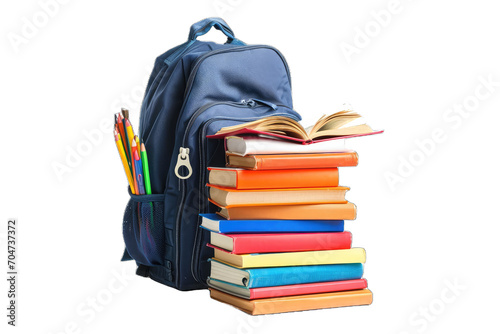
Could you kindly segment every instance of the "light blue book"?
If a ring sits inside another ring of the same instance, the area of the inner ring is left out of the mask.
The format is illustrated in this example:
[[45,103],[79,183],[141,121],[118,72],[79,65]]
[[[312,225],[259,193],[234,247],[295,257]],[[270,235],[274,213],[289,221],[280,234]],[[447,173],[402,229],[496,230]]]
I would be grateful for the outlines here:
[[214,279],[250,288],[275,286],[310,283],[333,281],[349,280],[362,278],[363,273],[363,267],[362,263],[344,264],[318,265],[295,266],[283,267],[260,268],[240,269],[218,261],[214,259],[209,259],[211,266],[210,279]]

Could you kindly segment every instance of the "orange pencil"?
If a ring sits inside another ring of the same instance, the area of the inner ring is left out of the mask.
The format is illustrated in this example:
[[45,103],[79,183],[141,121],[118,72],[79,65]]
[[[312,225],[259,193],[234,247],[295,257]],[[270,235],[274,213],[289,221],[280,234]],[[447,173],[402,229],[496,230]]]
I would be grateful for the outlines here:
[[[117,119],[116,123],[118,126],[119,134],[123,141],[125,141],[127,138],[126,133],[125,135],[125,130],[123,122],[123,116],[119,113],[116,114]],[[130,157],[130,153],[128,149],[128,145],[125,144],[125,142],[124,142],[125,154],[126,152],[129,164],[130,166],[130,161],[131,161]]]

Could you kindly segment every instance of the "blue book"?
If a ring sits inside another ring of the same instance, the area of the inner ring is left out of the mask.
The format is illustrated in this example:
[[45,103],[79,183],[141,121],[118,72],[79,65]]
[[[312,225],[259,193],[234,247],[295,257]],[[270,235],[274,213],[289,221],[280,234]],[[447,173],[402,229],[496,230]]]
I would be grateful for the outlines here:
[[199,214],[203,217],[201,227],[205,228],[211,231],[221,233],[263,233],[278,232],[282,233],[287,232],[344,232],[344,220],[227,220],[216,214]]
[[266,287],[275,286],[310,283],[360,279],[363,274],[363,266],[361,263],[343,264],[295,266],[283,267],[260,268],[240,269],[218,261],[214,259],[209,259],[211,267],[210,279],[214,279],[250,288]]

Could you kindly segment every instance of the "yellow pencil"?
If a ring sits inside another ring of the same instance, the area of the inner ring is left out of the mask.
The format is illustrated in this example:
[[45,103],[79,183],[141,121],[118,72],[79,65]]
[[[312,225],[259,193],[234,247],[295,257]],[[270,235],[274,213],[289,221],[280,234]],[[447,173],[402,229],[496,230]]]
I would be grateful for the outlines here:
[[115,139],[116,145],[118,149],[121,160],[124,167],[125,171],[130,187],[132,194],[136,194],[135,188],[134,186],[134,182],[131,175],[130,170],[125,153],[123,146],[122,139],[121,141],[120,135],[116,130],[115,133]]
[[125,120],[125,131],[127,131],[127,135],[129,142],[130,147],[132,146],[132,142],[134,138],[134,133],[132,127],[132,126],[129,120]]

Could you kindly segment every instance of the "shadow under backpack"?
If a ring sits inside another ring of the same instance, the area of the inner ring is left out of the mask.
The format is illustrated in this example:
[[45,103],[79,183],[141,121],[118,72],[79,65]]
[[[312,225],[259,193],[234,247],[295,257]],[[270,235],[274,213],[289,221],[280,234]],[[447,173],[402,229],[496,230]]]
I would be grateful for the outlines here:
[[[136,273],[180,290],[207,289],[206,280],[210,272],[208,258],[213,257],[213,250],[206,246],[211,232],[199,227],[201,220],[199,213],[216,212],[216,207],[208,201],[207,180],[207,166],[225,166],[224,140],[206,139],[207,135],[213,134],[223,127],[239,124],[269,116],[285,116],[300,121],[300,115],[292,110],[291,84],[289,68],[283,55],[273,47],[262,45],[247,45],[234,37],[234,33],[224,20],[217,18],[208,18],[192,25],[187,42],[171,49],[157,58],[146,88],[144,99],[141,107],[139,133],[148,153],[152,195],[131,195],[124,214],[123,231],[126,248],[122,260],[135,260],[138,266]],[[226,44],[198,41],[198,37],[208,32],[213,26],[227,36]]]

